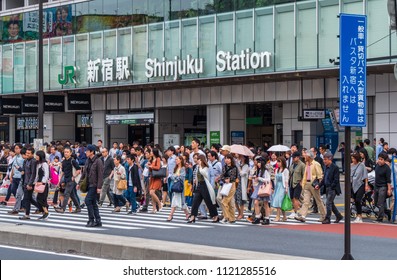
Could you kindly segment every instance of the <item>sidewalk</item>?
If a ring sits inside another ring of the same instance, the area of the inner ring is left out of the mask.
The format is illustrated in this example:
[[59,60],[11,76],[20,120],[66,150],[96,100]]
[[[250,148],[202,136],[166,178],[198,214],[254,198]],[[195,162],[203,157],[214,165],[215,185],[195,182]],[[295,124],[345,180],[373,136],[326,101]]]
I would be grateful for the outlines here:
[[138,238],[116,236],[90,232],[73,232],[68,230],[54,229],[23,225],[17,226],[4,223],[0,223],[0,244],[52,251],[63,253],[72,253],[100,258],[122,260],[232,260],[304,260],[309,258],[258,252],[231,249],[198,245]]

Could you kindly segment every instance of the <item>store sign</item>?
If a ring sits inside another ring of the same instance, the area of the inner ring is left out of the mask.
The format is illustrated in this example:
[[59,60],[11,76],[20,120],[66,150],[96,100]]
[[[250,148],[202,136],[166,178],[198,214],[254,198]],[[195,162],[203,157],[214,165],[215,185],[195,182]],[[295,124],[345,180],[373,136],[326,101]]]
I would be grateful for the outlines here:
[[65,110],[65,98],[64,96],[56,95],[57,96],[51,95],[45,95],[44,98],[44,111],[47,112],[64,112]]
[[17,120],[17,130],[33,130],[38,129],[38,123],[39,125],[38,117],[18,117]]
[[36,97],[29,97],[23,96],[22,99],[22,112],[25,113],[38,113],[38,98]]
[[67,85],[68,83],[77,84],[77,74],[78,68],[74,66],[66,66],[65,65],[63,74],[59,74],[58,76],[58,80],[59,84],[63,85]]
[[339,83],[340,91],[340,126],[347,126],[366,127],[366,63],[367,35],[367,19],[365,15],[360,15],[340,14],[340,79]]
[[238,144],[242,145],[244,144],[245,136],[245,132],[243,131],[232,131],[231,134],[231,144]]
[[0,100],[1,104],[0,109],[1,107],[1,114],[22,114],[21,99],[11,98],[3,98],[1,99]]
[[87,128],[92,127],[93,122],[93,118],[91,114],[80,114],[78,115],[77,116],[77,127],[80,128]]
[[180,145],[180,134],[164,134],[163,138],[164,140],[164,150],[165,150],[172,146],[179,145]]
[[311,120],[324,119],[325,117],[325,111],[323,110],[305,110],[304,108],[303,113],[303,119],[306,120]]
[[127,80],[131,75],[129,57],[119,57],[114,60],[109,58],[103,59],[89,60],[87,66],[87,78],[88,82],[94,83],[103,82],[111,82],[115,80]]
[[68,110],[73,111],[91,111],[91,98],[90,94],[70,94],[69,92],[68,97]]
[[221,143],[220,138],[220,131],[210,131],[210,145],[216,144],[220,144]]
[[[204,73],[204,58],[194,58],[190,55],[186,55],[186,59],[180,59],[176,55],[173,60],[167,60],[164,56],[161,60],[148,58],[145,64],[146,72],[145,74],[147,78],[164,77],[173,76],[176,81],[183,75],[195,74],[195,75]],[[245,49],[239,54],[232,54],[232,52],[219,51],[216,56],[217,65],[216,66],[218,72],[243,70],[263,68],[267,68],[271,66],[271,58],[272,54],[269,52],[253,52],[249,49]]]
[[106,115],[106,124],[111,125],[119,124],[134,125],[143,125],[150,124],[154,123],[154,113],[141,113],[137,114],[132,114],[112,115]]

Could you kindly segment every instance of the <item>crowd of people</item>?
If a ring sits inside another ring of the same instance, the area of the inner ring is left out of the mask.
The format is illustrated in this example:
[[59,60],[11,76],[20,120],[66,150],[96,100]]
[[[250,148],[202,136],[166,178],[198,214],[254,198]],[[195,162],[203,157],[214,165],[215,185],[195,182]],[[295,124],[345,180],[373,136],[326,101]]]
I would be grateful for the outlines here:
[[[184,212],[187,223],[194,223],[199,219],[211,219],[213,223],[234,223],[238,220],[243,220],[256,224],[269,225],[271,214],[276,213],[273,223],[294,219],[305,223],[309,213],[319,213],[321,223],[330,225],[332,212],[335,216],[334,223],[338,223],[344,218],[334,203],[335,197],[342,193],[339,168],[335,163],[333,154],[324,146],[298,150],[298,146],[293,144],[287,152],[267,152],[267,147],[248,147],[252,153],[235,153],[229,145],[214,144],[206,150],[198,139],[193,139],[190,146],[170,146],[163,152],[158,145],[149,144],[142,148],[137,141],[131,145],[114,142],[111,148],[104,147],[101,139],[94,145],[65,142],[46,143],[46,149],[35,151],[31,145],[15,144],[11,146],[7,144],[2,145],[0,160],[4,181],[9,181],[9,186],[5,200],[0,203],[5,206],[13,195],[16,201],[9,215],[18,215],[22,212],[21,220],[30,220],[31,205],[36,207],[35,214],[41,214],[39,220],[46,220],[49,216],[48,194],[51,189],[54,193],[51,205],[59,213],[79,213],[83,207],[87,207],[88,213],[87,227],[101,227],[102,223],[99,209],[107,199],[115,214],[124,211],[131,215],[148,212],[151,203],[151,213],[155,214],[165,207],[172,207],[166,222],[172,222],[175,211],[179,209]],[[394,202],[390,155],[397,154],[396,149],[390,149],[382,138],[374,149],[367,139],[351,156],[352,202],[358,211],[354,223],[362,223],[362,200],[365,193],[373,191],[375,203],[379,210],[375,222],[383,222],[385,217],[390,221]],[[368,181],[368,173],[375,170],[375,182],[372,186]],[[84,202],[80,201],[79,191],[86,193]],[[251,214],[245,218],[246,208]],[[292,211],[288,217],[285,211]],[[386,202],[390,197],[391,205]]]

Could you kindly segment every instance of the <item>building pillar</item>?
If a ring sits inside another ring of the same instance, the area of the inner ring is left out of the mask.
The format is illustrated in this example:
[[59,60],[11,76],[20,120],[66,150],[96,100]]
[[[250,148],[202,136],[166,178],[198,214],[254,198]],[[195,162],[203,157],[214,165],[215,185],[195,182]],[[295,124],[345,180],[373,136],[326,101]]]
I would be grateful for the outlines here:
[[225,144],[229,144],[228,129],[228,124],[227,126],[228,121],[227,116],[227,105],[208,105],[207,108],[207,146],[210,147],[210,144],[211,132],[219,132],[220,138],[220,143],[218,143],[222,145]]
[[154,143],[159,144],[161,145],[163,141],[162,141],[159,129],[159,120],[160,118],[159,113],[160,115],[159,109],[155,109],[154,112]]
[[14,116],[10,116],[9,119],[9,143],[15,143],[16,124],[15,121],[16,123],[16,117]]
[[303,147],[308,149],[308,150],[316,145],[317,127],[317,122],[307,121],[309,122],[303,122]]
[[246,144],[246,139],[247,135],[246,130],[246,104],[231,104],[230,107],[230,128],[229,132],[227,136],[227,143],[232,144],[231,133],[235,131],[240,131],[244,132],[244,144]]
[[92,112],[93,120],[93,125],[92,130],[93,136],[92,134],[93,143],[96,144],[98,140],[102,140],[104,145],[102,146],[107,147],[109,143],[107,143],[107,133],[106,116],[106,112],[104,111],[94,111]]
[[53,124],[54,126],[53,120],[54,114],[52,113],[45,113],[43,117],[43,140],[44,144],[45,142],[49,143],[54,140],[53,129]]

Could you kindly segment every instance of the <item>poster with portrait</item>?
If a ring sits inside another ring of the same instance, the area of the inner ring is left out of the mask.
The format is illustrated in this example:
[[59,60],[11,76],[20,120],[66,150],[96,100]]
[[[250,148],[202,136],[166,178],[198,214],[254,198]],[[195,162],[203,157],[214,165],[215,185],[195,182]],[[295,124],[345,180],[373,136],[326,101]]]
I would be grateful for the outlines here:
[[14,14],[16,15],[4,16],[3,19],[2,39],[3,43],[13,43],[20,42],[24,40],[23,23],[23,14]]

